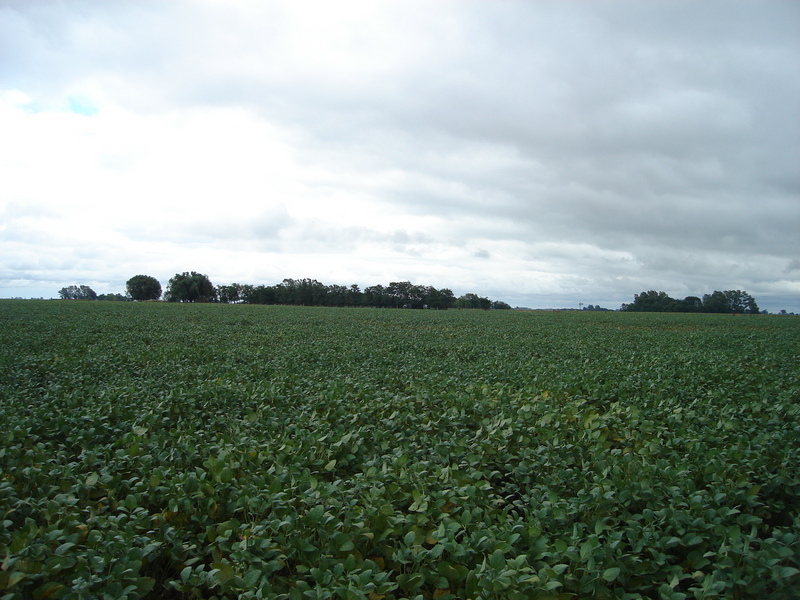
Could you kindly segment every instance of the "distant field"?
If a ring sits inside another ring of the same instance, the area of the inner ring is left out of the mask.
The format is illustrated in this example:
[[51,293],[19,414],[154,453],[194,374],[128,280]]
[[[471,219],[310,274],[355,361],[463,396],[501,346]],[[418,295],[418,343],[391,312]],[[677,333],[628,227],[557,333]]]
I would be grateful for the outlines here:
[[794,317],[581,312],[435,311],[60,301],[0,301],[0,599],[123,598],[413,599],[646,598],[798,598],[800,572],[800,319]]

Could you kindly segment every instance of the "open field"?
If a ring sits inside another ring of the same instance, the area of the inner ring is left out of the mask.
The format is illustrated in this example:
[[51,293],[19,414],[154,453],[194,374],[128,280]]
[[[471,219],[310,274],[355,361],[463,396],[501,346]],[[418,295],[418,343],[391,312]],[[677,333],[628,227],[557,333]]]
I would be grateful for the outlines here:
[[440,311],[48,301],[0,301],[0,599],[58,598],[485,599],[582,598],[793,598],[800,585],[800,320],[793,317],[582,312]]

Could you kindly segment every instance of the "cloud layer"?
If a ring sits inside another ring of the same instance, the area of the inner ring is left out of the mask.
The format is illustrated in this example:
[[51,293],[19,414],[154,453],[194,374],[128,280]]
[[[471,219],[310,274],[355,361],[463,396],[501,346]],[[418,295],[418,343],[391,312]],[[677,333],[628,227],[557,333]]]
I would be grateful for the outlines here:
[[658,289],[678,298],[720,289],[746,289],[766,308],[800,310],[800,78],[799,8],[795,2],[356,2],[187,2],[5,2],[0,8],[0,295],[53,296],[64,284],[87,283],[99,291],[121,291],[128,277],[143,272],[165,281],[177,271],[199,270],[218,282],[275,283],[285,277],[314,277],[326,283],[367,285],[405,279],[531,306],[575,306],[579,301],[615,307],[643,290]]

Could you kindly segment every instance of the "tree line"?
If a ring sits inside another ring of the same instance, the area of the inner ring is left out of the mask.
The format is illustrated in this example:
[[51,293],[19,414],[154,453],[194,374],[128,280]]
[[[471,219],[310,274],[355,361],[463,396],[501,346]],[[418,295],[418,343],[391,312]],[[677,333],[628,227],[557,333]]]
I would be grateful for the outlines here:
[[[170,302],[215,302],[233,304],[268,304],[343,307],[365,306],[384,308],[440,309],[458,308],[477,309],[511,309],[507,303],[468,293],[456,298],[451,289],[413,284],[409,281],[391,282],[387,286],[373,285],[362,290],[358,285],[326,285],[314,279],[285,279],[276,285],[257,285],[233,283],[229,285],[214,286],[207,275],[193,271],[174,274],[163,294],[163,299]],[[635,295],[632,304],[622,304],[620,310],[632,312],[680,312],[754,314],[761,312],[754,298],[746,292],[739,290],[715,291],[702,297],[689,296],[681,300],[672,298],[663,291],[650,290]],[[156,278],[145,275],[136,275],[126,282],[126,294],[112,294],[98,295],[87,285],[75,285],[62,288],[59,292],[61,299],[94,300],[134,300],[138,301],[157,300],[162,297],[162,287]],[[607,310],[590,305],[583,310]]]
[[[438,289],[432,286],[416,285],[408,281],[392,282],[387,285],[373,285],[362,290],[358,285],[326,285],[314,279],[286,279],[275,285],[234,284],[214,286],[207,275],[192,271],[177,274],[169,280],[167,287],[163,292],[163,299],[170,302],[214,302],[234,304],[270,304],[337,307],[422,308],[445,310],[451,308],[500,309],[511,309],[510,305],[471,293],[456,297],[450,288]],[[157,300],[162,298],[161,283],[153,277],[145,275],[136,275],[126,282],[126,296],[119,294],[99,296],[87,286],[70,286],[59,291],[61,299],[101,300],[134,300],[138,301]]]
[[710,294],[704,294],[702,298],[695,296],[689,296],[681,300],[672,298],[662,291],[655,291],[651,290],[634,295],[634,303],[622,304],[621,310],[635,312],[687,312],[710,313],[759,314],[760,310],[754,298],[746,292],[738,290],[715,291]]

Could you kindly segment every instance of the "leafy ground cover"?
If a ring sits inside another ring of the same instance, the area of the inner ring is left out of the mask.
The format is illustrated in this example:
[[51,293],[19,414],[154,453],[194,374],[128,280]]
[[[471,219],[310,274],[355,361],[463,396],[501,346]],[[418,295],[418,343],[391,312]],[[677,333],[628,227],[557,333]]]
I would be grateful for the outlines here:
[[1,301],[0,312],[0,599],[54,598],[487,599],[574,598],[793,598],[800,587],[800,321],[789,317],[571,312],[435,311],[135,303]]

